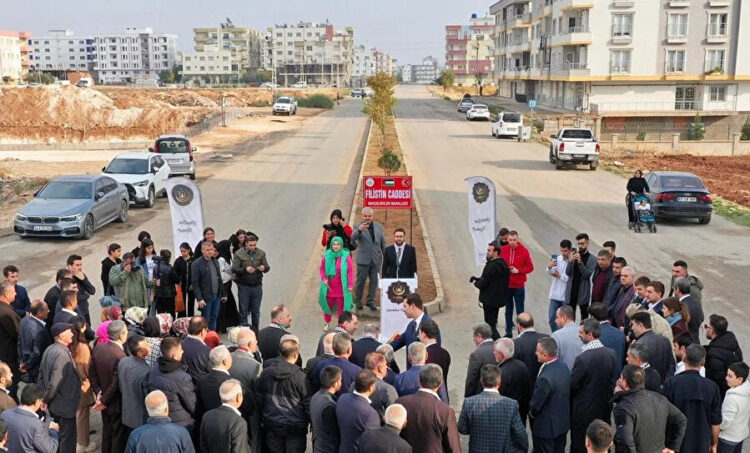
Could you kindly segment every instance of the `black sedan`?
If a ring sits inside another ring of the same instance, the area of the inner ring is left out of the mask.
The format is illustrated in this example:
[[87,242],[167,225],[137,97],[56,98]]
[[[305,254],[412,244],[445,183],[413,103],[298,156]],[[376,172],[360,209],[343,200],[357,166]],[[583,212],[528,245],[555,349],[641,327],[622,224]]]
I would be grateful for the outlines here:
[[697,218],[700,224],[707,224],[711,221],[712,209],[712,198],[708,190],[699,177],[691,173],[684,172],[657,171],[649,173],[645,177],[651,191],[651,208],[656,218]]

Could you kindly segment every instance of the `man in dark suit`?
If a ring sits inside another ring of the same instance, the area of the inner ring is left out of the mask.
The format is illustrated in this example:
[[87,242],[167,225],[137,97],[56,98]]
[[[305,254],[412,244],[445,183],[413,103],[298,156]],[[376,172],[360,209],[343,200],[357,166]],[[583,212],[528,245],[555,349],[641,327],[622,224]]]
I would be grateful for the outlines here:
[[34,448],[33,452],[52,453],[58,452],[59,438],[59,427],[57,423],[51,422],[48,427],[37,415],[43,404],[44,391],[38,384],[29,384],[24,387],[21,393],[20,406],[0,414],[0,419],[7,423],[8,430],[12,433],[6,445],[9,452],[29,452],[28,447]]
[[[458,423],[458,429],[461,434],[469,435],[469,452],[488,452],[509,453],[519,451],[528,451],[528,437],[519,413],[518,403],[512,399],[501,395],[498,389],[502,389],[501,376],[504,381],[506,373],[496,366],[489,364],[483,366],[481,370],[481,380],[484,392],[464,400]],[[520,366],[527,372],[524,365],[519,362]],[[512,346],[511,339],[504,339],[509,341]]]
[[339,367],[342,371],[342,387],[336,396],[349,392],[350,385],[354,382],[357,374],[362,369],[348,360],[351,354],[352,346],[351,337],[346,333],[336,333],[333,339],[333,349],[334,357],[320,362],[316,366],[310,378],[312,392],[317,392],[320,388],[320,371],[325,367],[331,365]]
[[193,316],[190,320],[188,326],[188,335],[182,340],[183,358],[183,362],[187,367],[187,372],[191,377],[196,385],[201,377],[209,373],[211,369],[209,359],[210,348],[205,344],[204,339],[208,332],[208,323],[207,319],[201,316]]
[[600,322],[601,330],[599,339],[602,344],[613,351],[615,355],[615,377],[619,376],[625,359],[626,349],[626,342],[624,333],[617,328],[612,326],[609,320],[607,311],[604,304],[598,303],[592,303],[589,309],[589,314],[595,319]]
[[571,453],[586,453],[586,431],[590,423],[597,419],[610,420],[612,407],[611,402],[614,386],[617,379],[614,351],[604,346],[599,340],[601,332],[601,324],[596,319],[588,318],[579,325],[579,336],[584,344],[582,352],[576,358],[571,373],[571,418],[572,422],[571,431]]
[[202,256],[195,261],[191,267],[193,287],[196,302],[203,315],[207,320],[209,329],[215,331],[216,329],[221,303],[227,299],[227,295],[223,294],[223,288],[222,279],[217,259],[218,253],[215,249],[214,244],[205,240],[202,244]]
[[7,364],[0,362],[0,413],[16,407],[16,402],[10,395],[10,388],[12,384],[13,375]]
[[[269,325],[258,332],[258,348],[264,363],[280,355],[280,341],[283,336],[291,333],[288,329],[291,327],[292,321],[291,315],[286,307],[282,304],[271,308],[271,321]],[[297,365],[302,367],[302,359],[300,353],[297,360]]]
[[642,304],[643,309],[648,310],[652,310],[663,317],[663,296],[665,291],[665,287],[661,282],[652,280],[647,284],[646,291],[646,300]]
[[533,392],[541,364],[536,355],[536,347],[539,339],[549,337],[547,334],[536,332],[534,326],[534,320],[530,313],[522,313],[517,316],[516,321],[520,335],[514,341],[514,358],[522,361],[528,369],[531,380],[530,385]]
[[78,290],[77,295],[77,305],[81,314],[86,320],[88,326],[90,327],[91,323],[89,311],[89,298],[94,295],[96,291],[95,288],[83,271],[82,256],[74,254],[68,257],[66,263],[68,270],[70,270],[73,279],[77,285]]
[[64,269],[59,269],[56,274],[56,282],[46,293],[43,299],[49,310],[49,314],[46,320],[47,331],[49,332],[54,321],[54,317],[57,311],[56,309],[59,302],[60,296],[63,290],[62,285],[64,280],[68,279],[72,281],[72,273],[66,268]]
[[420,341],[426,345],[427,357],[426,363],[433,363],[439,365],[443,371],[444,383],[448,388],[447,378],[451,362],[451,357],[449,352],[440,346],[437,342],[440,332],[439,328],[436,322],[430,319],[422,322],[420,326],[419,337]]
[[647,344],[648,350],[649,364],[658,371],[661,377],[662,383],[669,377],[674,375],[676,365],[673,352],[673,348],[670,341],[666,338],[657,334],[652,331],[651,316],[648,312],[638,312],[631,317],[632,327],[637,343]]
[[557,359],[557,344],[553,338],[543,338],[538,341],[537,348],[537,356],[542,364],[530,404],[530,414],[534,419],[532,434],[535,453],[565,453],[566,438],[570,425],[570,397],[571,381],[569,369],[563,362]]
[[[334,333],[345,332],[353,336],[358,327],[358,317],[355,313],[348,311],[344,311],[338,318],[337,326],[333,330]],[[318,356],[323,354],[324,350],[323,340],[328,332],[327,332],[320,336],[315,355]]]
[[[503,258],[500,257],[501,250],[499,244],[495,241],[488,243],[487,250],[487,261],[480,278],[471,276],[470,281],[480,290],[479,297],[479,301],[482,307],[484,314],[484,320],[491,328],[492,340],[501,337],[497,328],[497,321],[500,308],[504,307],[509,295],[508,284],[510,277],[510,268]],[[510,328],[506,325],[506,329]]]
[[362,310],[362,297],[366,280],[369,278],[369,283],[366,303],[371,310],[376,311],[377,309],[374,303],[374,299],[378,283],[378,273],[381,269],[386,243],[382,225],[374,220],[374,212],[372,208],[366,207],[362,209],[362,222],[356,224],[349,240],[357,245],[356,262],[357,268],[355,288],[355,303],[358,310]]
[[[701,299],[696,299],[692,293],[701,294],[700,290],[695,285],[691,285],[691,279],[688,277],[678,277],[674,279],[673,288],[674,296],[678,298],[680,302],[684,302],[688,307],[690,314],[690,321],[687,326],[694,342],[699,343],[700,341],[699,330],[704,321],[705,317]],[[680,268],[678,265],[674,268]],[[702,284],[699,286],[702,288]]]
[[626,358],[626,364],[637,366],[644,370],[645,382],[645,389],[656,392],[661,392],[662,386],[662,380],[660,374],[655,368],[651,366],[648,360],[649,354],[647,344],[635,342],[629,346]]
[[[64,289],[61,294],[60,300],[57,306],[59,310],[56,314],[54,320],[54,324],[61,323],[70,323],[75,316],[84,317],[80,306],[78,306],[78,290]],[[95,333],[87,323],[85,335],[88,342],[95,340]],[[67,288],[71,283],[67,281],[63,283],[63,288]],[[76,285],[73,281],[72,285]]]
[[363,432],[369,429],[376,429],[380,427],[380,418],[376,410],[371,407],[369,398],[375,391],[377,378],[371,370],[361,370],[356,376],[354,384],[354,392],[342,394],[339,398],[336,405],[336,412],[340,433],[340,452],[359,452],[359,440]]
[[321,389],[311,397],[309,407],[312,436],[313,453],[338,453],[340,441],[339,427],[336,415],[336,407],[337,403],[334,396],[340,389],[342,384],[341,377],[341,370],[335,366],[326,366],[320,374]]
[[19,371],[18,348],[18,341],[20,330],[20,318],[11,305],[13,303],[16,294],[15,285],[9,282],[0,282],[0,360],[8,365],[14,376],[13,382],[14,384],[11,388],[11,394],[15,395],[16,386],[18,381]]
[[144,401],[145,396],[144,383],[150,369],[145,359],[151,352],[150,344],[141,335],[133,335],[128,340],[127,345],[131,355],[122,359],[118,363],[117,371],[122,403],[122,419],[127,439],[133,430],[143,425],[147,417],[146,409]]
[[412,453],[412,448],[399,434],[406,424],[407,420],[407,413],[405,408],[399,404],[392,404],[386,410],[384,419],[385,425],[380,428],[365,431],[360,438],[359,451],[370,453]]
[[492,332],[489,324],[485,323],[479,323],[474,326],[473,331],[473,339],[476,349],[470,354],[469,359],[468,368],[466,376],[464,396],[466,398],[479,394],[483,391],[480,381],[480,371],[482,366],[486,364],[496,364],[496,360],[494,354],[494,344],[492,338]]
[[313,387],[313,375],[319,363],[326,360],[334,358],[333,349],[333,339],[338,332],[328,332],[323,338],[324,350],[323,354],[310,358],[307,362],[304,369],[306,376],[306,387],[310,395],[314,394]]
[[16,295],[11,305],[21,319],[29,313],[31,303],[26,288],[18,284],[19,278],[19,269],[12,264],[7,266],[3,270],[4,281],[10,283],[15,286]]
[[[395,387],[384,380],[387,375],[388,367],[385,355],[379,352],[373,352],[368,354],[365,360],[365,368],[372,371],[376,374],[377,379],[375,391],[370,397],[371,405],[378,413],[381,419],[384,415],[386,408],[392,404],[398,399],[399,395]],[[350,390],[353,391],[352,387]]]
[[407,441],[415,452],[428,453],[461,452],[461,446],[457,426],[455,412],[450,406],[441,401],[436,392],[443,385],[441,368],[435,364],[424,365],[419,374],[420,389],[414,394],[399,398],[396,402],[404,407],[409,415],[408,423],[401,433],[402,438]]
[[[429,315],[423,311],[423,303],[421,297],[416,293],[411,293],[404,298],[403,306],[403,310],[406,316],[411,319],[405,331],[392,341],[390,343],[395,352],[404,347],[408,350],[408,346],[412,343],[419,340],[418,335],[419,331],[419,327],[423,321],[431,319]],[[407,354],[407,359],[406,368],[408,369],[411,365]],[[442,342],[439,335],[437,341],[439,345]]]
[[81,394],[81,379],[68,347],[73,341],[72,324],[62,323],[54,323],[52,330],[52,335],[55,342],[43,353],[40,369],[39,383],[45,391],[44,400],[52,417],[59,426],[59,452],[75,452],[77,437],[76,414]]
[[[502,396],[515,400],[518,404],[518,409],[521,420],[524,426],[528,415],[532,389],[530,385],[531,379],[529,372],[524,363],[519,360],[514,358],[514,350],[515,346],[513,340],[506,338],[501,338],[494,343],[494,355],[501,373],[502,383],[499,391]],[[483,385],[485,391],[488,389]]]
[[39,366],[42,355],[46,349],[52,342],[50,335],[46,327],[45,321],[49,313],[46,302],[36,300],[31,305],[30,315],[21,320],[20,325],[20,333],[18,346],[19,370],[26,375],[23,379],[25,382],[36,383],[39,371]]
[[[424,344],[420,342],[414,342],[409,347],[408,354],[413,366],[408,370],[396,376],[394,380],[394,385],[400,397],[416,393],[420,387],[420,374],[426,362],[426,349]],[[449,402],[447,391],[444,383],[441,378],[442,383],[437,391],[438,396],[444,403],[448,404]]]
[[200,407],[205,412],[219,407],[222,403],[219,390],[223,383],[231,379],[229,371],[233,362],[231,354],[226,346],[220,345],[211,350],[209,356],[209,362],[211,367],[211,371],[198,379],[198,397],[201,403]]
[[415,248],[405,242],[405,230],[402,228],[397,228],[394,233],[394,244],[385,248],[382,270],[382,278],[391,279],[410,279],[415,277],[417,273],[417,261]]
[[378,325],[373,323],[367,323],[364,327],[362,337],[354,342],[352,347],[353,349],[352,354],[349,359],[353,363],[364,368],[365,364],[365,359],[368,354],[376,351],[378,347],[382,344],[378,339],[380,332]]
[[243,393],[241,383],[235,379],[228,379],[220,385],[216,392],[219,396],[221,404],[205,413],[200,428],[200,441],[201,451],[205,453],[250,453],[250,446],[248,442],[248,433],[247,422],[242,418],[239,408],[243,403]]
[[120,392],[119,377],[117,372],[119,361],[125,357],[124,346],[127,340],[128,330],[124,321],[118,320],[111,322],[106,330],[111,341],[97,345],[93,352],[90,366],[89,377],[94,392],[101,395],[93,409],[101,409],[103,429],[102,436],[102,453],[119,453],[123,452],[127,443],[127,435],[122,420],[122,396]]

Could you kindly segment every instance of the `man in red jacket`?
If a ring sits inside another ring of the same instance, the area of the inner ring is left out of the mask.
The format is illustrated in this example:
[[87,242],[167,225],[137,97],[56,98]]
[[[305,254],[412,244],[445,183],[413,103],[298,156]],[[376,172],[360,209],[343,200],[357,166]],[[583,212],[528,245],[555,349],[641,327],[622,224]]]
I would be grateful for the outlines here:
[[501,258],[503,258],[510,268],[510,275],[508,287],[508,299],[505,306],[505,337],[512,338],[514,302],[517,315],[518,314],[525,312],[524,306],[525,298],[525,285],[527,278],[527,274],[531,273],[534,269],[533,263],[528,250],[519,240],[517,231],[510,231],[508,237],[508,245],[501,246]]

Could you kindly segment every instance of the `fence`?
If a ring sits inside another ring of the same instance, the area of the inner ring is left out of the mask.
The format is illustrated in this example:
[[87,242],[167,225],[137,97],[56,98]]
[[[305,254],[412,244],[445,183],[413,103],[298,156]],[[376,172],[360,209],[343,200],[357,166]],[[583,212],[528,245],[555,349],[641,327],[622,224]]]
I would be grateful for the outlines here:
[[679,134],[673,133],[670,141],[622,141],[618,134],[613,134],[610,140],[600,142],[601,147],[606,151],[617,150],[630,150],[638,152],[662,153],[685,154],[711,156],[729,156],[750,155],[750,141],[740,141],[740,133],[734,133],[732,140],[681,141]]

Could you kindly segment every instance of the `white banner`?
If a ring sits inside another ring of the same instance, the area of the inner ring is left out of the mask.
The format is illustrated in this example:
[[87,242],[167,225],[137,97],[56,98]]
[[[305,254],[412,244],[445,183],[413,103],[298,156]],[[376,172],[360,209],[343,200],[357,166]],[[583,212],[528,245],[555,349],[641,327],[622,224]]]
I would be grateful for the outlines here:
[[478,176],[465,179],[468,189],[468,219],[470,232],[474,243],[474,253],[477,266],[486,264],[487,245],[492,241],[496,239],[496,191],[494,183],[486,177]]
[[169,200],[173,232],[174,256],[179,256],[179,246],[186,241],[192,248],[203,239],[204,223],[200,190],[194,182],[182,177],[173,177],[164,182]]
[[379,283],[381,291],[381,312],[380,341],[384,342],[391,338],[394,334],[401,334],[406,328],[410,321],[403,312],[402,305],[403,298],[407,295],[416,291],[417,287],[417,279],[381,279]]

